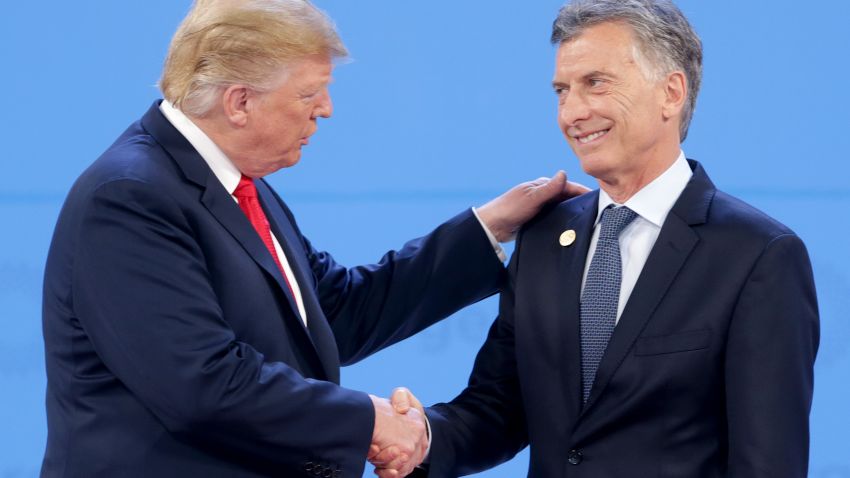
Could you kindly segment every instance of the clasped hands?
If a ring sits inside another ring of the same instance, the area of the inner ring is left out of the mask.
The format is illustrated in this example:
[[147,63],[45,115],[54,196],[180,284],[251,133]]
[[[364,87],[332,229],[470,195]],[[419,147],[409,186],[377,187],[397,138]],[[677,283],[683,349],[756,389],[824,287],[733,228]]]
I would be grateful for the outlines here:
[[375,409],[375,422],[372,441],[367,459],[375,466],[375,474],[382,478],[399,478],[410,474],[423,460],[428,449],[429,440],[423,407],[407,388],[400,387],[393,391],[390,400],[370,395]]

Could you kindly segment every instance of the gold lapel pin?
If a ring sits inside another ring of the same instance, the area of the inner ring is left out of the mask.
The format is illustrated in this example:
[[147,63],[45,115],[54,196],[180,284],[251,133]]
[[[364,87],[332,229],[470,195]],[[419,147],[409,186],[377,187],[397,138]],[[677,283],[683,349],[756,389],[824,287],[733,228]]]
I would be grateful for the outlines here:
[[559,238],[559,242],[561,246],[565,247],[569,246],[573,244],[576,238],[576,232],[571,229],[565,231],[561,234]]

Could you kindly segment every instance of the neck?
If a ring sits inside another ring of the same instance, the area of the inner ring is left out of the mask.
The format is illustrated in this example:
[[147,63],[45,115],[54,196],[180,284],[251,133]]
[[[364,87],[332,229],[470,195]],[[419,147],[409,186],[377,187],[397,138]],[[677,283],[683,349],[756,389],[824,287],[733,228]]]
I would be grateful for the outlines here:
[[190,117],[191,121],[202,131],[207,135],[210,139],[239,170],[244,174],[251,177],[263,176],[257,172],[250,169],[241,160],[241,153],[247,148],[241,148],[236,144],[233,130],[227,127],[226,123],[219,117],[212,115],[208,117]]
[[660,176],[675,163],[679,156],[681,150],[677,143],[674,148],[668,148],[662,153],[654,155],[653,159],[636,162],[636,166],[626,171],[615,171],[608,175],[597,177],[600,188],[606,192],[616,203],[623,204],[646,186]]
[[224,152],[227,153],[225,146],[226,141],[223,141],[223,135],[217,121],[212,118],[191,116],[187,115],[188,118],[205,134]]

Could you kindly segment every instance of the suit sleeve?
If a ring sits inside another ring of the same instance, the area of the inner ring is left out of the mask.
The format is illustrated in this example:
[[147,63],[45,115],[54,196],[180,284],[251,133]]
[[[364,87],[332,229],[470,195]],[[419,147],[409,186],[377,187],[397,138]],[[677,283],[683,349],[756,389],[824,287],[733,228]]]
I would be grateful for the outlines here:
[[151,185],[137,180],[114,180],[98,187],[86,202],[74,252],[73,302],[80,326],[107,368],[150,410],[170,433],[193,442],[201,442],[228,453],[237,453],[266,468],[280,469],[285,476],[298,476],[305,460],[316,457],[341,465],[344,476],[360,476],[373,429],[374,413],[368,396],[330,383],[306,379],[284,363],[267,361],[264,355],[247,344],[238,341],[223,316],[207,272],[203,254],[189,223],[175,202]]
[[487,338],[476,358],[467,388],[449,404],[437,404],[426,411],[432,430],[432,439],[428,469],[430,478],[451,477],[475,473],[507,461],[528,444],[526,424],[519,383],[515,351],[513,278],[517,267],[520,246],[519,241],[509,268],[509,285],[501,292],[498,318],[492,325]]
[[815,291],[811,268],[805,247],[797,236],[788,234],[776,238],[766,247],[744,287],[733,315],[728,337],[725,368],[729,442],[728,459],[728,477],[803,478],[807,476],[809,440],[809,418],[813,389],[813,367],[819,339],[819,323]]
[[320,302],[333,330],[342,364],[350,364],[416,333],[462,308],[496,293],[504,280],[504,269],[482,227],[471,211],[467,210],[438,227],[427,236],[409,241],[400,250],[389,252],[376,264],[346,268],[336,263],[328,253],[315,250],[306,238],[304,242],[316,280]]

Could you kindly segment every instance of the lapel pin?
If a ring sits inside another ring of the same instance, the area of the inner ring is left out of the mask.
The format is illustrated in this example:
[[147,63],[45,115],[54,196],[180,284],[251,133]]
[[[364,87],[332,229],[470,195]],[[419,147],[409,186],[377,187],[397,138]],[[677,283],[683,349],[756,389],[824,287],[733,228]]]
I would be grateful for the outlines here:
[[561,246],[565,247],[569,246],[573,244],[576,238],[576,232],[571,229],[565,231],[561,234],[559,238],[559,242]]

